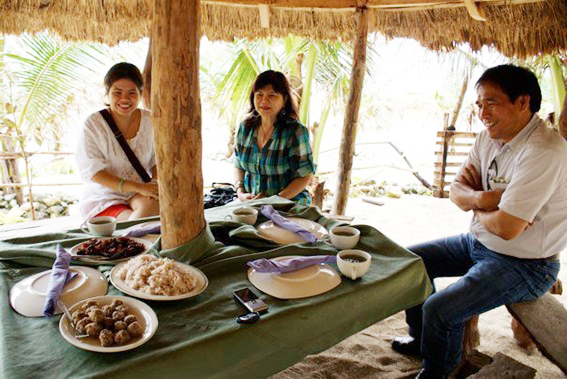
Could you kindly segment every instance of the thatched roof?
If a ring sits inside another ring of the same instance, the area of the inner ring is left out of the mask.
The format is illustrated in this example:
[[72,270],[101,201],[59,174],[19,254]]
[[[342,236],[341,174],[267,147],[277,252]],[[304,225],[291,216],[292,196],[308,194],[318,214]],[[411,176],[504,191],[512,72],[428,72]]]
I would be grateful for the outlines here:
[[[464,3],[475,4],[470,0],[373,0],[363,1],[369,10],[369,31],[382,33],[391,37],[410,37],[435,50],[451,49],[456,43],[469,42],[475,51],[484,45],[493,46],[506,55],[526,56],[567,50],[567,0],[485,0],[476,4],[486,21],[478,21],[472,18]],[[230,40],[234,37],[282,37],[290,33],[317,39],[351,39],[355,31],[355,19],[356,0],[263,0],[270,5],[260,5],[262,1],[255,0],[233,1],[202,0],[201,25],[202,31],[210,40]],[[54,31],[66,39],[101,41],[112,45],[121,40],[135,41],[150,34],[153,0],[81,0],[67,1],[45,0],[0,0],[0,32],[16,35],[25,31],[34,33],[47,29]]]

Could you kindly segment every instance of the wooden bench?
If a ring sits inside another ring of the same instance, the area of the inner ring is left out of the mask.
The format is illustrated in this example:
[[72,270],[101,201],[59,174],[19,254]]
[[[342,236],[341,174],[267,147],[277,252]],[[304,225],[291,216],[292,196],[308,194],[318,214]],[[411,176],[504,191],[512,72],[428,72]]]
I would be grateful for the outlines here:
[[560,368],[567,375],[567,310],[551,293],[547,293],[535,300],[507,305],[509,311],[528,331],[543,354]]
[[[567,309],[549,292],[535,300],[506,305],[509,312],[527,331],[544,356],[545,356],[567,374]],[[454,372],[451,377],[456,378],[466,377],[491,363],[493,359],[473,349],[480,344],[480,338],[478,330],[478,315],[466,321],[463,345],[463,360]],[[560,281],[558,287],[560,292]]]

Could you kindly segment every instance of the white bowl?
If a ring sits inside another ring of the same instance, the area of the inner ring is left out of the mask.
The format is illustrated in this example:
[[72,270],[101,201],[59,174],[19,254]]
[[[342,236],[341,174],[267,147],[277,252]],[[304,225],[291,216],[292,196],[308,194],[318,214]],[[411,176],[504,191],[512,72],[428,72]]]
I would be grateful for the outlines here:
[[331,243],[339,250],[349,249],[353,249],[357,244],[360,238],[360,231],[354,227],[346,226],[339,226],[332,229],[329,234]]
[[[18,282],[10,291],[10,303],[15,311],[27,317],[43,317],[46,299],[47,290],[52,270],[48,270],[31,276]],[[108,289],[108,282],[102,273],[94,268],[81,266],[70,266],[70,271],[78,274],[76,277],[65,285],[61,293],[59,298],[69,307],[85,299],[106,294]],[[56,307],[54,314],[58,314],[63,311]]]
[[[139,255],[148,252],[153,246],[153,242],[143,238],[131,237],[94,237],[75,245],[69,251],[73,259],[79,259],[84,262],[93,263],[116,264],[116,263],[126,261]],[[108,240],[115,238],[127,238],[134,241],[139,243],[144,246],[144,250],[137,254],[127,257],[115,259],[100,259],[101,257],[94,255],[78,255],[78,252],[82,245],[92,240]]]
[[[308,242],[297,234],[291,231],[285,229],[275,224],[270,220],[258,225],[257,229],[260,235],[276,243],[285,245],[286,244],[303,243]],[[288,219],[297,223],[306,230],[312,233],[320,240],[328,233],[325,227],[313,221],[301,218],[291,217]]]
[[143,335],[139,338],[125,345],[104,347],[100,345],[98,338],[88,337],[79,339],[75,337],[75,332],[69,321],[65,315],[62,316],[59,323],[59,329],[64,339],[73,345],[84,350],[107,353],[125,351],[133,349],[147,342],[156,332],[158,325],[158,320],[157,316],[150,306],[136,299],[122,296],[100,296],[95,298],[86,299],[70,308],[71,315],[83,303],[88,300],[93,300],[98,302],[100,306],[111,304],[114,299],[119,299],[130,308],[129,313],[135,315],[145,328]]
[[[251,283],[261,291],[276,298],[285,299],[294,299],[315,296],[331,290],[340,284],[341,280],[340,276],[333,268],[326,264],[320,264],[309,266],[302,269],[286,273],[261,273],[251,268],[248,271],[248,277]],[[274,260],[293,258],[288,256],[275,258]]]
[[199,295],[208,287],[208,279],[204,273],[198,269],[192,266],[179,262],[174,262],[178,267],[193,274],[197,279],[197,284],[193,290],[185,294],[168,296],[169,295],[156,295],[137,290],[130,287],[119,277],[118,272],[127,262],[121,262],[112,269],[110,275],[110,281],[117,289],[124,293],[134,297],[146,300],[163,301],[168,301],[186,299]]

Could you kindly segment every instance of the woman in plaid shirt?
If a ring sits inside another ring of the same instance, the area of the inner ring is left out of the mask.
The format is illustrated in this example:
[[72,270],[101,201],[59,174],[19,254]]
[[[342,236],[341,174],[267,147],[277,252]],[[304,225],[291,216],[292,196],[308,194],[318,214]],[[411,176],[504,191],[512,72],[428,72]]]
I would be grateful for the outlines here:
[[307,205],[311,204],[311,198],[306,189],[315,171],[307,128],[298,121],[297,108],[293,100],[289,84],[285,76],[280,72],[269,70],[259,74],[253,85],[250,97],[251,108],[249,116],[242,122],[236,135],[235,150],[235,178],[238,198],[242,202],[275,195],[290,199],[300,204]]

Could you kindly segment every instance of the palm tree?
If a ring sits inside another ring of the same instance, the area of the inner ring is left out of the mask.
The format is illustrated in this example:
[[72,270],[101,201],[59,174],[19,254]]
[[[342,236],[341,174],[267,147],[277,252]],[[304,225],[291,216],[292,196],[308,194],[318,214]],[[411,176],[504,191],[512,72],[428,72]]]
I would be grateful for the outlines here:
[[[36,36],[22,35],[9,51],[2,52],[0,56],[4,64],[0,67],[2,102],[5,112],[1,120],[1,124],[5,151],[15,152],[16,146],[25,163],[25,170],[29,187],[30,202],[33,203],[32,186],[32,170],[27,149],[32,146],[38,149],[45,144],[58,150],[64,131],[61,127],[64,123],[69,105],[75,102],[77,94],[93,72],[101,65],[106,65],[105,58],[109,50],[100,44],[64,42],[45,33]],[[35,219],[33,206],[32,214]]]
[[[300,107],[299,112],[300,121],[307,126],[313,135],[314,160],[318,160],[319,146],[326,121],[333,106],[343,108],[348,92],[352,62],[352,47],[344,43],[313,41],[291,35],[282,40],[267,39],[250,41],[246,40],[238,40],[226,51],[220,53],[225,61],[232,62],[228,68],[214,74],[207,70],[208,65],[205,61],[201,63],[201,82],[205,92],[210,92],[212,88],[217,88],[210,98],[220,114],[225,116],[229,123],[232,139],[238,122],[246,111],[250,88],[255,77],[264,70],[271,69],[282,71],[289,77],[294,90],[297,93]],[[315,117],[310,110],[314,88],[318,94],[324,93],[324,105],[316,123],[310,119]],[[230,59],[231,54],[236,58]]]

